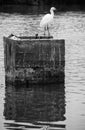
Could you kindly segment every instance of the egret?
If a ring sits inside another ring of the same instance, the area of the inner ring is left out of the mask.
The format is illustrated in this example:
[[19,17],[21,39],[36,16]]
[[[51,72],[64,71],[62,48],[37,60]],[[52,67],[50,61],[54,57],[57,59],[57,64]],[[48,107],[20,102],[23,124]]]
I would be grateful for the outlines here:
[[43,27],[44,29],[44,36],[46,31],[48,32],[48,36],[50,36],[49,27],[49,26],[53,21],[54,15],[54,11],[57,9],[55,7],[51,7],[50,12],[50,13],[45,15],[42,19],[40,23],[40,27]]

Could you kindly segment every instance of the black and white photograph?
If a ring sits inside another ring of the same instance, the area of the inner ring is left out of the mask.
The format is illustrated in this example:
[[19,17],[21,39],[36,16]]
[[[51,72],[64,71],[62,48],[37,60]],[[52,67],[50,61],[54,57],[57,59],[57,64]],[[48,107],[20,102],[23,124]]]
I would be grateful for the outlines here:
[[82,0],[0,0],[0,130],[85,130],[85,2]]

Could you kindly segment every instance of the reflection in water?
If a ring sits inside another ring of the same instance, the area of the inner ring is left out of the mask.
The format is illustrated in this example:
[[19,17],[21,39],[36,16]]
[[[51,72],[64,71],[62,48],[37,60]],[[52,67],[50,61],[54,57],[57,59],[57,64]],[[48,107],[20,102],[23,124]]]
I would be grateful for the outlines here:
[[3,5],[5,6],[0,6],[0,12],[8,13],[12,14],[10,13],[14,14],[13,13],[28,14],[34,14],[32,15],[37,14],[43,13],[44,10],[44,12],[48,12],[48,11],[50,8],[50,6],[44,6],[46,5],[42,6],[44,5],[40,6],[35,6],[21,5]]
[[[4,111],[4,115],[6,120],[11,120],[17,122],[23,122],[22,125],[24,122],[31,123],[37,125],[43,124],[45,122],[51,122],[64,121],[65,119],[64,115],[65,113],[65,95],[64,86],[63,84],[56,86],[58,85],[40,86],[36,86],[38,85],[26,87],[24,86],[16,86],[8,85],[7,83],[6,87]],[[65,127],[65,125],[56,125],[55,123],[55,126],[60,127]],[[10,123],[8,123],[9,126],[14,125]]]

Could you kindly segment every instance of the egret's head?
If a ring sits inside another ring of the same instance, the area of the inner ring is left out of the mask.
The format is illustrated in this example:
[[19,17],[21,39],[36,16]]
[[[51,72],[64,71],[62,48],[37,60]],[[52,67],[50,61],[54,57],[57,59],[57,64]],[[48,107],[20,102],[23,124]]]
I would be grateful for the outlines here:
[[57,9],[55,7],[51,7],[50,12],[55,11]]

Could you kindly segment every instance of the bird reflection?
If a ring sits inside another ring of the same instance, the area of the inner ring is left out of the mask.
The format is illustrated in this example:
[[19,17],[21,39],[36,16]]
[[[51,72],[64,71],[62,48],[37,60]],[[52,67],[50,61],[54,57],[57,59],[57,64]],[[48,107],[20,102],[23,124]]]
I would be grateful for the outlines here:
[[[7,121],[22,122],[21,124],[23,123],[27,123],[27,128],[32,126],[28,125],[28,123],[31,123],[38,126],[40,130],[48,130],[48,128],[47,126],[52,125],[50,124],[45,122],[50,122],[64,121],[65,119],[65,89],[63,84],[57,85],[53,85],[45,86],[39,85],[41,86],[35,85],[29,86],[27,87],[23,85],[21,86],[15,86],[8,84],[6,84],[5,102],[4,107],[4,112],[5,120]],[[11,127],[11,123],[7,123],[6,126],[6,128],[9,124],[10,128],[13,127],[14,127],[14,122]],[[54,127],[63,127],[60,125],[54,125],[56,126],[51,126]],[[43,124],[44,121],[46,126],[46,127],[44,127],[40,126],[45,124]],[[18,128],[21,127],[19,124]],[[35,129],[37,130],[37,128]]]

